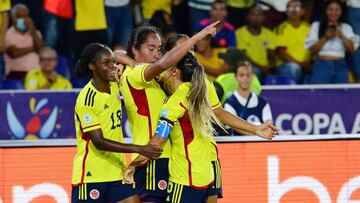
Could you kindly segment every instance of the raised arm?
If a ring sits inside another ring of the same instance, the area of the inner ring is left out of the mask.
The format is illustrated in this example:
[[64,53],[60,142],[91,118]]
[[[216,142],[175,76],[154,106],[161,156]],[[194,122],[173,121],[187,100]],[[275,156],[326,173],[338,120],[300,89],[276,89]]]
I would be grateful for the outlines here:
[[220,22],[218,21],[206,27],[185,42],[175,47],[165,54],[163,57],[153,64],[151,64],[149,68],[145,69],[144,76],[146,81],[150,81],[160,74],[161,73],[169,68],[173,67],[195,44],[198,41],[209,35],[209,34],[213,36],[216,34],[216,30],[215,26]]

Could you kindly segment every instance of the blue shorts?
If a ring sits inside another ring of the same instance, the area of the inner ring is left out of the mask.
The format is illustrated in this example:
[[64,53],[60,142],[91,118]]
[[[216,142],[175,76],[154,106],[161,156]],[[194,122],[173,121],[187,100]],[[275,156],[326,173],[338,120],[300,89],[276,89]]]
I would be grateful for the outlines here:
[[220,198],[223,198],[222,189],[222,179],[221,168],[220,161],[218,160],[214,161],[212,161],[213,168],[214,172],[214,182],[210,189],[209,194],[209,196],[217,195],[219,199]]
[[209,196],[210,186],[208,188],[202,189],[196,189],[189,186],[187,186],[169,181],[169,185],[167,190],[167,194],[166,203],[206,203]]
[[136,188],[140,197],[141,202],[152,202],[161,203],[165,201],[166,195],[166,190],[168,185],[169,173],[168,167],[169,159],[167,158],[162,158],[150,161],[145,165],[138,168],[136,170],[134,177],[136,184]]
[[124,183],[121,181],[115,181],[113,182],[90,183],[84,183],[78,186],[72,188],[72,203],[83,202],[116,202],[121,201],[127,198],[137,194],[137,192],[133,185]]

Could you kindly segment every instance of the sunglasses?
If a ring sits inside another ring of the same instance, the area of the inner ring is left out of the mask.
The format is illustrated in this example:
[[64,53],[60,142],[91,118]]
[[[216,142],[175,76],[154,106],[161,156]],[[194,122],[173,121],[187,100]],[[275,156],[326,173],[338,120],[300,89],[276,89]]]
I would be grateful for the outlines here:
[[298,12],[302,10],[303,9],[299,6],[291,6],[287,8],[287,11],[291,11],[290,12],[294,11]]

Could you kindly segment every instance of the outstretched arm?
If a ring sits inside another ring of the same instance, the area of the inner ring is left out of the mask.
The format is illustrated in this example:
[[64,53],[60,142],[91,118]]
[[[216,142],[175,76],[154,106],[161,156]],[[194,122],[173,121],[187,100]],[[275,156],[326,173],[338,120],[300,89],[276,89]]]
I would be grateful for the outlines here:
[[257,135],[258,136],[267,139],[272,139],[277,133],[279,129],[272,125],[271,122],[265,122],[264,124],[257,126],[250,123],[234,115],[229,112],[224,110],[222,107],[219,107],[214,110],[215,115],[218,117],[221,122],[233,128],[237,131],[243,134]]
[[206,27],[185,42],[175,47],[165,54],[163,57],[153,64],[151,64],[149,68],[145,69],[144,76],[144,77],[146,81],[150,81],[153,79],[161,73],[169,68],[173,67],[178,61],[182,59],[185,54],[194,46],[196,42],[204,38],[210,34],[210,35],[215,36],[216,32],[216,28],[214,27],[220,22],[218,21]]

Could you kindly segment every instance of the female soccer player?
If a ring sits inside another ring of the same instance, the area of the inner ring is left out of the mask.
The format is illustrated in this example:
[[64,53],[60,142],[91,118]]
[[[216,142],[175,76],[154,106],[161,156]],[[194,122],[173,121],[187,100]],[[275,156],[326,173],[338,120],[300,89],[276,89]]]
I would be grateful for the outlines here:
[[[163,74],[164,82],[164,86],[169,93],[173,93],[162,107],[160,118],[155,134],[149,143],[156,143],[161,144],[170,138],[171,142],[171,151],[169,165],[169,170],[170,174],[166,202],[179,203],[199,203],[206,202],[210,187],[214,181],[214,176],[209,149],[209,135],[215,131],[212,127],[212,122],[220,124],[213,112],[208,100],[207,89],[203,67],[199,64],[193,54],[187,53],[185,57],[178,63],[176,67],[168,70]],[[149,159],[143,156],[140,156],[131,163],[125,172],[125,179],[133,182],[132,176],[136,166]]]
[[75,119],[77,142],[77,152],[74,158],[72,183],[73,187],[72,192],[72,202],[106,202],[135,203],[139,202],[139,198],[135,189],[130,185],[122,182],[125,165],[125,158],[123,153],[131,153],[135,152],[150,158],[156,158],[161,154],[162,150],[156,145],[147,145],[143,146],[128,144],[123,144],[123,140],[121,118],[122,113],[120,95],[118,86],[115,82],[115,64],[113,52],[107,47],[98,43],[94,43],[87,46],[83,51],[80,59],[77,64],[77,69],[80,75],[87,75],[93,78],[80,92],[75,105]]
[[[128,53],[130,57],[134,58],[137,65],[132,69],[127,67],[124,72],[121,78],[121,91],[124,97],[125,104],[135,144],[139,144],[143,145],[148,143],[152,137],[156,128],[162,105],[166,99],[166,95],[159,84],[155,79],[160,73],[173,66],[193,47],[196,42],[208,35],[215,35],[216,30],[214,26],[218,23],[214,23],[195,35],[180,46],[176,47],[161,57],[162,42],[160,32],[155,27],[145,26],[135,29],[130,38],[128,48]],[[159,159],[150,161],[145,164],[138,167],[135,175],[136,187],[140,195],[142,202],[151,202],[160,203],[165,201],[166,195],[167,181],[169,176],[168,167],[168,163],[171,147],[169,142],[164,142],[163,153]]]
[[[220,120],[223,123],[244,132],[255,134],[259,136],[267,139],[271,139],[276,133],[277,129],[269,123],[259,126],[259,128],[256,132],[252,131],[255,126],[251,125],[240,118],[232,115],[228,112],[224,111],[216,94],[215,88],[210,80],[206,78],[205,80],[207,85],[208,95],[209,101],[213,110],[215,114]],[[214,174],[214,183],[212,188],[210,189],[208,203],[216,203],[218,198],[218,197],[222,198],[222,190],[221,173],[220,162],[218,158],[218,153],[216,141],[214,140],[212,136],[209,136],[209,150],[211,154],[211,161],[213,166]],[[166,42],[165,51],[169,51],[174,47],[181,44],[186,41],[189,37],[183,34],[179,34],[172,37]]]

